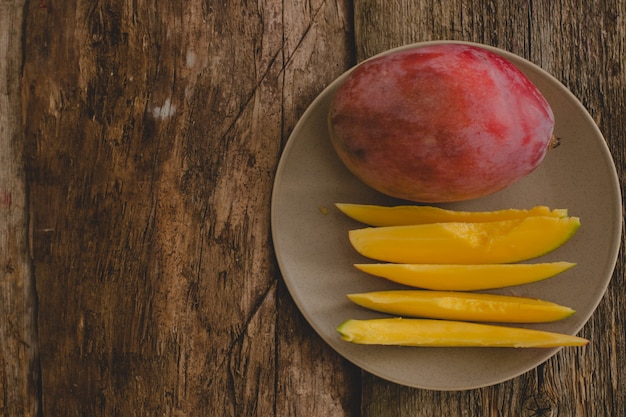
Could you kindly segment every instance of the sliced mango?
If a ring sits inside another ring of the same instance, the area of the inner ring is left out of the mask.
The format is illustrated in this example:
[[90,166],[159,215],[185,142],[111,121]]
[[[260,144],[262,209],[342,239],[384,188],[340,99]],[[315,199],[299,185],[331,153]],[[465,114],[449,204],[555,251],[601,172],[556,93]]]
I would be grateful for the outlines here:
[[474,212],[449,210],[436,207],[411,205],[389,207],[385,206],[343,203],[337,203],[336,207],[347,216],[362,223],[372,226],[395,226],[451,222],[487,222],[520,219],[532,216],[544,216],[565,217],[569,214],[567,209],[551,209],[545,206],[537,206],[530,209],[508,209],[493,211]]
[[588,340],[575,336],[531,329],[476,323],[444,320],[389,318],[381,319],[359,320],[350,319],[344,322],[337,329],[343,340],[357,344],[438,347],[505,347],[528,348],[546,348],[566,346],[584,346],[588,344]]
[[349,240],[357,252],[366,257],[382,261],[400,263],[452,264],[473,264],[512,263],[534,258],[550,252],[558,248],[573,236],[580,226],[580,220],[576,217],[565,217],[533,216],[522,219],[493,222],[477,223],[455,222],[405,226],[371,227],[349,231]]
[[535,282],[552,277],[573,267],[574,263],[561,261],[563,262],[524,264],[491,264],[469,265],[431,264],[401,264],[389,263],[355,264],[355,268],[372,275],[384,278],[397,283],[413,287],[435,290],[471,291],[478,290],[501,288]]
[[352,302],[369,309],[397,316],[420,317],[425,318],[484,322],[535,323],[556,321],[567,318],[576,312],[571,308],[547,301],[524,297],[489,294],[443,291],[419,290],[391,290],[352,294],[346,295]]

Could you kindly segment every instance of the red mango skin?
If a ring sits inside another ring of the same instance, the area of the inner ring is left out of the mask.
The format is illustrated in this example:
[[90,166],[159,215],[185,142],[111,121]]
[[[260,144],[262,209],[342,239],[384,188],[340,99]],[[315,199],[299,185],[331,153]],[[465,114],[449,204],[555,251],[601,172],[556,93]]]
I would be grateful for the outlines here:
[[471,45],[459,44],[438,44],[393,53],[366,61],[353,70],[334,94],[329,112],[329,124],[331,140],[337,154],[349,170],[366,184],[384,194],[403,199],[427,203],[460,201],[478,198],[502,190],[530,173],[541,163],[550,147],[554,126],[554,116],[549,104],[531,81],[509,61],[491,51]]

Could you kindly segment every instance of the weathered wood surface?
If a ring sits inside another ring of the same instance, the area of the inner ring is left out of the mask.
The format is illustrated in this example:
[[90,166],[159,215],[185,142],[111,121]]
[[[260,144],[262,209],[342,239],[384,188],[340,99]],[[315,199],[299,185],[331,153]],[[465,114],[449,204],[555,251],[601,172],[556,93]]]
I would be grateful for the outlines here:
[[27,10],[24,85],[35,260],[39,298],[39,329],[42,375],[42,409],[45,416],[184,416],[350,415],[358,399],[350,388],[358,385],[358,373],[317,338],[297,312],[283,288],[272,252],[269,209],[274,174],[286,136],[313,97],[349,65],[350,17],[343,2],[133,2],[121,1],[31,1]]
[[[281,150],[300,115],[326,85],[354,63],[387,48],[414,41],[446,38],[480,42],[510,50],[540,65],[567,85],[595,117],[614,155],[622,179],[624,166],[626,2],[615,0],[589,6],[579,1],[501,3],[482,0],[437,2],[341,0],[337,1],[177,2],[54,0],[25,2],[0,0],[0,68],[2,105],[0,139],[0,193],[11,187],[10,209],[0,197],[1,259],[20,259],[19,268],[2,268],[0,343],[0,413],[4,415],[83,416],[214,416],[620,416],[626,408],[626,364],[624,264],[622,256],[606,297],[582,333],[593,342],[583,353],[566,349],[534,371],[498,386],[458,393],[434,392],[398,386],[359,371],[327,347],[299,314],[282,281],[272,251],[269,212],[272,183]],[[32,236],[32,266],[28,246],[28,219]],[[38,304],[37,329],[34,333],[36,300]]]
[[12,1],[0,0],[0,415],[11,416],[36,416],[39,411],[39,369],[36,324],[36,299],[28,236],[28,209],[24,160],[24,133],[22,128],[21,73],[23,47],[21,25],[23,15],[24,1]]

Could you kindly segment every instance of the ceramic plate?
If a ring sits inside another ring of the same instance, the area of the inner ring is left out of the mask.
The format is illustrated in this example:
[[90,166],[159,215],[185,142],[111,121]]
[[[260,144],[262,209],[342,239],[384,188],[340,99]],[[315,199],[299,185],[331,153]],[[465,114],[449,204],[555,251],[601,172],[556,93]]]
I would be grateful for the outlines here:
[[[356,306],[347,300],[346,293],[392,289],[400,286],[356,270],[352,265],[361,262],[373,262],[358,255],[350,245],[347,236],[349,229],[364,227],[340,213],[333,204],[341,202],[391,205],[405,203],[381,195],[361,183],[344,167],[332,149],[327,128],[327,110],[333,94],[349,71],[325,89],[308,108],[294,129],[284,150],[276,175],[272,199],[272,232],[278,263],[289,291],[304,316],[319,335],[342,356],[372,374],[401,385],[436,390],[463,390],[492,385],[512,378],[533,369],[556,353],[557,349],[472,348],[434,348],[356,345],[341,340],[336,327],[346,319],[365,319],[385,316]],[[491,196],[467,202],[439,206],[465,210],[494,210],[506,208],[528,208],[538,205],[569,209],[570,215],[580,217],[582,225],[575,236],[555,252],[532,261],[569,261],[578,263],[576,267],[548,280],[490,292],[540,298],[572,307],[578,312],[568,319],[550,324],[526,325],[528,327],[576,335],[588,320],[600,301],[611,278],[619,250],[621,231],[621,200],[619,184],[612,158],[601,133],[588,113],[576,98],[554,78],[533,64],[508,52],[480,45],[502,55],[519,67],[538,87],[552,106],[556,121],[555,132],[562,140],[560,147],[550,151],[539,168],[530,175],[505,190]],[[429,42],[397,49],[435,43]]]

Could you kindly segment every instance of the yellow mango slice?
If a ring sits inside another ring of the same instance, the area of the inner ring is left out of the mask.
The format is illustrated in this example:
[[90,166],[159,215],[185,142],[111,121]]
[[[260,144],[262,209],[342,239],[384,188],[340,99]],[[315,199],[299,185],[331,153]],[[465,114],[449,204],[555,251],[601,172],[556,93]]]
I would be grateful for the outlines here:
[[431,206],[422,206],[412,205],[387,207],[386,206],[342,203],[337,203],[336,207],[347,216],[362,223],[372,226],[395,226],[451,222],[487,222],[520,219],[532,216],[544,216],[567,217],[568,209],[551,209],[545,206],[537,206],[530,209],[508,209],[493,211],[474,212],[449,210]]
[[359,320],[350,319],[344,322],[337,329],[343,340],[357,344],[419,346],[428,347],[505,347],[528,348],[546,348],[566,346],[584,346],[588,344],[588,340],[575,336],[531,329],[485,324],[444,320],[422,319],[385,318],[381,319]]
[[452,264],[472,264],[513,263],[541,256],[558,248],[573,236],[580,226],[580,220],[576,217],[563,217],[533,216],[522,219],[495,222],[475,223],[455,222],[405,226],[375,227],[353,230],[349,231],[349,240],[357,252],[366,257],[381,261],[401,263]]
[[557,262],[526,264],[492,264],[470,265],[430,264],[401,264],[389,263],[355,264],[356,268],[366,273],[408,286],[434,290],[472,291],[479,290],[501,288],[535,282],[552,277],[573,267],[575,263],[561,261]]
[[352,302],[369,309],[397,316],[403,316],[466,321],[524,323],[532,323],[549,322],[563,319],[575,313],[574,309],[551,302],[530,298],[490,294],[423,290],[390,290],[346,295]]

